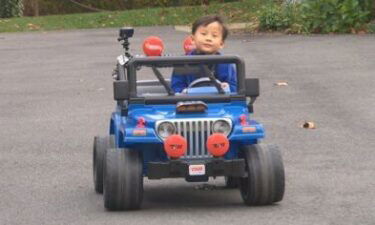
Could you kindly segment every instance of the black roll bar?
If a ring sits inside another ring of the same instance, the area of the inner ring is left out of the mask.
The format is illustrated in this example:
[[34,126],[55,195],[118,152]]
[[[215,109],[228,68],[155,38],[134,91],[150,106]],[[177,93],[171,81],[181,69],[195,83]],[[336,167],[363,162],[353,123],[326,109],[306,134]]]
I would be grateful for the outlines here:
[[135,57],[131,58],[127,65],[128,67],[129,93],[129,98],[136,98],[136,68],[140,66],[157,66],[164,67],[178,65],[215,63],[213,64],[227,63],[231,63],[236,64],[237,70],[237,91],[238,95],[245,95],[245,65],[243,59],[237,56],[231,55],[195,55],[193,56],[174,56],[152,57]]

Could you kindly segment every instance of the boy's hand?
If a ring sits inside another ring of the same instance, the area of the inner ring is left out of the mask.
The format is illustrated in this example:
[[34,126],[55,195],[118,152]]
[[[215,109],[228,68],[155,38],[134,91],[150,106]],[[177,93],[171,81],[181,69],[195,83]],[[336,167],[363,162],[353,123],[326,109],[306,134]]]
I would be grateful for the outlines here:
[[222,88],[224,89],[229,87],[229,84],[225,82],[222,82],[221,85]]

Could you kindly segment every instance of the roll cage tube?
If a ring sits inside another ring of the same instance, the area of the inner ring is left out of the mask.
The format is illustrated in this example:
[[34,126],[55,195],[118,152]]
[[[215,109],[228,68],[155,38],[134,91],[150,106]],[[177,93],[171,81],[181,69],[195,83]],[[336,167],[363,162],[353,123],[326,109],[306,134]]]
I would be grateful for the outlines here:
[[[143,58],[134,57],[129,61],[127,66],[128,70],[129,91],[129,95],[130,99],[142,100],[137,96],[136,89],[136,73],[137,67],[141,66],[160,67],[168,67],[190,65],[214,64],[227,63],[231,63],[236,64],[237,70],[237,94],[241,96],[245,96],[245,66],[244,61],[238,56],[206,55],[201,56],[170,56]],[[159,97],[164,99],[167,97]],[[175,97],[174,95],[169,97]]]
[[214,75],[210,70],[207,65],[203,65],[203,68],[202,68],[205,74],[207,75],[211,82],[217,89],[220,94],[224,94],[225,92],[221,86],[221,85],[217,83]]
[[[200,65],[200,68],[201,70],[199,74],[202,75],[202,74],[206,75],[209,79],[212,85],[216,87],[216,88],[220,94],[225,94],[225,92],[219,83],[217,82],[216,81],[215,77],[211,70],[209,69],[207,65]],[[155,75],[158,79],[161,84],[163,85],[167,92],[169,96],[174,95],[175,93],[167,83],[162,75],[158,69],[154,66],[151,67]]]
[[156,67],[152,66],[152,69],[154,73],[162,85],[163,85],[167,92],[169,96],[171,96],[175,94],[174,92],[167,83],[164,78],[160,72]]

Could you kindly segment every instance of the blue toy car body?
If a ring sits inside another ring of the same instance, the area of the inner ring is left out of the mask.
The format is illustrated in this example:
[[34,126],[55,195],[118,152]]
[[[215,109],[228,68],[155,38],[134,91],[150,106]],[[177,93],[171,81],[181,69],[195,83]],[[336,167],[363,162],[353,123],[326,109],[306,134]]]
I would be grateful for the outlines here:
[[[280,151],[274,147],[262,147],[258,141],[264,137],[264,127],[250,117],[255,99],[259,94],[259,80],[245,78],[245,66],[243,60],[236,56],[216,56],[140,57],[133,57],[124,65],[119,64],[120,71],[114,84],[114,97],[117,102],[116,108],[111,117],[109,137],[95,137],[94,142],[93,165],[95,190],[99,193],[104,192],[105,207],[110,210],[137,209],[141,207],[144,177],[155,179],[183,177],[189,182],[200,181],[208,181],[209,177],[226,176],[227,187],[239,187],[245,204],[250,205],[263,205],[281,201],[284,191],[284,171]],[[164,79],[158,68],[169,67],[188,70],[200,68],[204,77],[209,77],[198,85],[189,87],[185,94],[177,94],[173,92],[168,81]],[[233,63],[237,68],[238,92],[230,93],[216,84],[206,65],[211,65],[216,63]],[[142,67],[150,67],[158,79],[151,81],[137,81],[137,71]],[[177,148],[185,147],[185,151],[179,152]],[[184,144],[176,144],[182,138]],[[208,138],[213,140],[211,148]],[[175,140],[170,136],[179,136]],[[215,139],[215,135],[221,138]],[[172,144],[168,147],[167,142]]]

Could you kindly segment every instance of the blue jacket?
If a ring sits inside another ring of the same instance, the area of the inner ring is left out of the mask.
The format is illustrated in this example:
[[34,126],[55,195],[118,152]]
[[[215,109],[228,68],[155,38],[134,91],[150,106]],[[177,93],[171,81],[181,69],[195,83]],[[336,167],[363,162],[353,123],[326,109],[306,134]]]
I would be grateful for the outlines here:
[[[236,92],[237,90],[237,79],[236,66],[233,64],[216,64],[214,70],[214,74],[217,79],[222,82],[225,82],[229,84],[230,90],[232,92]],[[190,85],[189,84],[200,77],[193,74],[185,75],[180,75],[173,72],[173,73],[171,77],[171,86],[173,90],[177,93],[177,92],[181,92],[186,88]],[[197,52],[193,51],[192,52],[187,55],[199,55]]]

